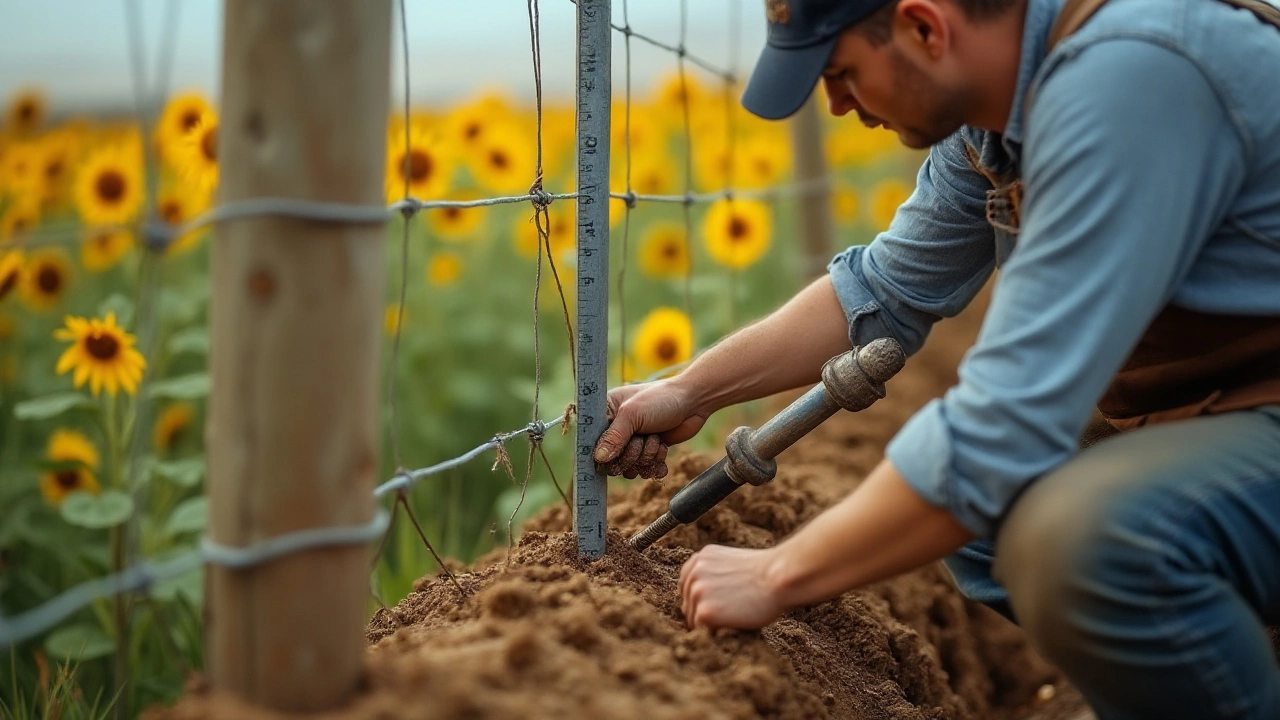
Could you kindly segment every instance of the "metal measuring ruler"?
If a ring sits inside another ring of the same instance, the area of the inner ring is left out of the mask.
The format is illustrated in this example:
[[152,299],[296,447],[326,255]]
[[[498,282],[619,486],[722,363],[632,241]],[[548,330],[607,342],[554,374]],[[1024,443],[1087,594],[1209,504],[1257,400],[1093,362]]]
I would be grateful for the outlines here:
[[574,521],[580,556],[592,559],[604,556],[606,545],[606,503],[607,477],[597,470],[593,455],[595,446],[606,425],[608,324],[609,164],[611,92],[611,0],[577,0],[577,301],[577,375],[575,448]]

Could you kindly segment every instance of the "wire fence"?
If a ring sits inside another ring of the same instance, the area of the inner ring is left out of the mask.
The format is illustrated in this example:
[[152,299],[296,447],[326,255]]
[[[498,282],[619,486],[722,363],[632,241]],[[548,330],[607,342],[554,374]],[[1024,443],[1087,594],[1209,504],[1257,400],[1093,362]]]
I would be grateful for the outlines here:
[[[126,227],[139,233],[144,251],[137,302],[139,345],[150,358],[156,343],[155,311],[160,289],[159,267],[165,252],[179,237],[229,221],[270,216],[343,224],[384,224],[397,218],[402,222],[399,300],[385,400],[391,411],[390,439],[396,472],[373,491],[374,498],[394,498],[390,510],[379,509],[369,522],[350,526],[310,528],[239,548],[220,544],[205,535],[197,550],[161,562],[142,558],[136,525],[125,527],[129,561],[126,570],[76,585],[34,609],[0,618],[0,649],[36,637],[98,600],[115,598],[117,615],[128,612],[123,600],[132,596],[144,597],[156,585],[209,563],[243,570],[284,556],[317,548],[379,543],[382,552],[397,514],[403,510],[445,575],[463,592],[415,518],[405,495],[417,483],[494,453],[493,470],[501,468],[521,487],[521,503],[536,461],[539,454],[563,498],[570,502],[541,446],[549,431],[559,426],[563,435],[583,409],[581,401],[545,419],[539,402],[542,379],[538,305],[544,261],[551,270],[562,306],[570,358],[574,356],[575,336],[565,292],[550,241],[548,209],[553,203],[584,198],[583,192],[550,192],[543,188],[543,119],[539,1],[527,0],[537,123],[535,171],[526,194],[461,200],[415,197],[411,194],[407,151],[403,197],[383,207],[265,197],[222,204],[178,226],[166,222],[156,213],[155,186],[149,187],[143,219]],[[529,202],[538,237],[533,303],[534,393],[529,424],[497,435],[457,457],[417,469],[405,468],[401,453],[397,375],[404,314],[411,218],[431,209],[465,209]],[[628,0],[621,0],[622,24],[609,22],[609,28],[623,37],[625,52],[623,190],[608,192],[609,156],[604,152],[604,196],[625,204],[616,286],[623,357],[627,334],[627,268],[632,210],[640,203],[673,203],[683,205],[685,273],[683,294],[686,312],[692,308],[692,205],[737,199],[772,199],[805,194],[826,188],[826,180],[749,189],[734,188],[732,162],[724,175],[724,188],[713,192],[695,192],[693,168],[694,140],[687,65],[698,66],[723,82],[728,157],[737,153],[733,100],[738,75],[738,29],[741,0],[728,0],[729,66],[721,67],[687,51],[688,3],[681,0],[679,38],[673,45],[636,31],[630,24]],[[675,55],[683,97],[681,122],[684,136],[683,193],[668,195],[637,193],[632,183],[631,108],[631,44],[634,39]],[[145,130],[167,96],[179,2],[167,4],[164,26],[170,29],[162,46],[151,92],[147,92],[138,0],[125,0],[137,123]],[[84,225],[49,226],[10,242],[11,248],[71,243],[85,237]],[[409,46],[404,0],[398,0],[399,26],[405,77],[403,112],[406,148],[410,147]],[[506,444],[521,436],[528,441],[525,477],[517,481]],[[136,432],[127,465],[132,477],[145,472],[140,432]],[[578,375],[576,385],[606,385],[605,367],[589,377]],[[138,392],[138,428],[150,413],[148,394]],[[611,110],[607,103],[588,110],[608,118]],[[607,201],[600,241],[608,244]],[[512,539],[517,507],[508,519],[508,542]],[[597,437],[606,420],[593,416]],[[576,477],[591,460],[579,458]],[[655,379],[681,367],[685,363],[646,378]],[[585,242],[579,227],[579,248]],[[596,311],[607,316],[607,306]]]

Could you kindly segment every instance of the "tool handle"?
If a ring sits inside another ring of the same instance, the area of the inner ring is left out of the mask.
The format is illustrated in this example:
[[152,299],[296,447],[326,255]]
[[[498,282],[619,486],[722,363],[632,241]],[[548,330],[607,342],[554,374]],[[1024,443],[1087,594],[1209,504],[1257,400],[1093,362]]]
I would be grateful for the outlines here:
[[722,458],[674,495],[670,500],[668,512],[683,524],[692,523],[741,486],[730,478],[726,470],[727,458]]
[[764,424],[750,436],[750,449],[762,460],[771,460],[828,419],[842,408],[854,412],[864,409],[885,395],[884,383],[903,367],[906,357],[899,344],[891,338],[881,338],[831,359],[823,368],[822,381]]

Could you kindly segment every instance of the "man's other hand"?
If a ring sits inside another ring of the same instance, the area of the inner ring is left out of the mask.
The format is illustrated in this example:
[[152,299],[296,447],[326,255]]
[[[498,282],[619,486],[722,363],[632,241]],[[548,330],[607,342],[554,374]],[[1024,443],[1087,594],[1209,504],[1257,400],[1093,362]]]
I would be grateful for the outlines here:
[[678,592],[682,601],[682,609],[688,627],[758,629],[775,621],[786,609],[781,602],[770,577],[774,551],[736,548],[709,544],[690,557],[683,566],[678,580]]
[[610,423],[596,445],[595,459],[605,473],[612,476],[656,478],[665,477],[668,470],[665,462],[669,446],[685,441],[694,436],[705,423],[707,415],[697,410],[680,387],[669,379],[656,382],[624,386],[611,390],[608,397],[607,413]]

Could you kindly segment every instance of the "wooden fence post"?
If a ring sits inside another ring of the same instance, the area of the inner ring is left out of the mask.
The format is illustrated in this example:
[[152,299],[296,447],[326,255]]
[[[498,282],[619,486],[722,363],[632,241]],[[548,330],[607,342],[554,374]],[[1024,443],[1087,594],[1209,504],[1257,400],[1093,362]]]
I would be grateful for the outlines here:
[[[210,531],[215,543],[243,547],[293,530],[370,522],[374,509],[371,493],[378,466],[378,379],[384,294],[384,231],[379,225],[312,221],[266,216],[225,222],[217,226],[213,249],[211,395],[208,420]],[[287,197],[378,206],[383,205],[392,17],[390,0],[226,0],[219,144],[221,171],[220,203],[258,197]],[[355,690],[363,663],[370,551],[366,545],[301,552],[242,571],[211,565],[207,575],[207,670],[213,684],[256,704],[284,711],[317,711],[340,705]]]
[[790,122],[794,162],[794,177],[803,190],[798,203],[801,244],[804,249],[804,276],[810,279],[825,274],[827,264],[834,253],[835,244],[831,206],[832,189],[829,184],[820,184],[825,180],[829,181],[825,154],[823,148],[823,131],[816,91]]

